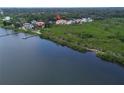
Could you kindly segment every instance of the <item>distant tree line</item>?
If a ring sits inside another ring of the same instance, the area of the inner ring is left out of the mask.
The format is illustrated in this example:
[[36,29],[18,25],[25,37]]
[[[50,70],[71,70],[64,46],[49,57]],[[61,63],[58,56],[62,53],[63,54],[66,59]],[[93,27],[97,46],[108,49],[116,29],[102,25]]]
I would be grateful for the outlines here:
[[[19,16],[22,15],[26,15],[24,16],[28,18],[29,16],[29,20],[33,19],[37,19],[36,20],[42,17],[44,19],[48,18],[48,17],[52,20],[54,20],[53,16],[57,14],[60,14],[64,16],[62,17],[66,19],[69,18],[74,18],[87,17],[91,17],[95,19],[101,19],[111,17],[124,17],[124,8],[115,7],[116,8],[2,8],[3,11],[5,15],[9,15],[7,14],[11,15],[15,14]],[[36,15],[34,17],[34,14],[38,14]]]

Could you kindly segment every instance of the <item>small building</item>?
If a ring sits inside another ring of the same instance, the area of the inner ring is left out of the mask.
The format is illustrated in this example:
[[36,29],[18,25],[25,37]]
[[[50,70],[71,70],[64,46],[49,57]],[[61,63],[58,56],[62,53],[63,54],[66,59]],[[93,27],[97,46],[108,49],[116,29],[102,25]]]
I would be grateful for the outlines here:
[[65,23],[68,25],[74,24],[74,21],[73,20],[69,20]]
[[32,20],[31,23],[32,25],[36,25],[37,21],[36,20]]
[[91,18],[87,18],[87,22],[93,22],[93,19]]
[[11,17],[9,16],[5,16],[7,17],[4,17],[3,21],[10,21],[11,19]]
[[45,22],[41,21],[37,22],[36,21],[36,26],[42,28],[42,30],[45,26]]
[[32,24],[28,23],[24,23],[22,29],[27,30],[32,30],[34,27]]
[[76,19],[74,20],[76,24],[80,24],[81,23],[81,19]]
[[5,26],[12,25],[12,21],[10,17],[8,16],[7,16],[2,19],[3,21],[3,25]]
[[81,18],[83,19],[79,19],[67,20],[62,20],[64,19],[58,20],[56,21],[56,25],[65,25],[63,24],[67,25],[76,24],[80,24],[88,22],[92,22],[94,20],[90,18]]
[[87,18],[82,18],[81,21],[81,23],[83,23],[87,22]]
[[67,20],[66,20],[60,19],[62,20],[57,20],[56,23],[56,25],[62,25],[67,23]]
[[82,18],[82,20],[80,21],[85,22],[93,22],[93,19],[89,17],[87,18]]

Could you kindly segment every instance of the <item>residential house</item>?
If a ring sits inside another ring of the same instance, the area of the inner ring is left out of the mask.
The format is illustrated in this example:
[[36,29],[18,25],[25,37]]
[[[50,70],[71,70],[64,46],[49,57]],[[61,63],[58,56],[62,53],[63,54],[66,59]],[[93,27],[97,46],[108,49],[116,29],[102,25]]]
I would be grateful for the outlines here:
[[65,23],[68,25],[74,24],[74,21],[73,20],[69,20]]
[[67,24],[65,25],[76,24],[80,24],[88,22],[92,22],[94,20],[90,18],[83,18],[81,19],[77,19],[69,20],[65,20],[61,19],[56,21],[56,25],[60,25]]
[[36,20],[32,20],[31,23],[32,25],[36,25],[37,21]]
[[56,23],[56,25],[62,25],[67,23],[67,20],[66,20],[60,19],[62,20],[57,20]]
[[93,19],[91,18],[87,18],[87,22],[93,22]]
[[87,18],[82,18],[81,21],[81,23],[83,23],[87,22]]
[[34,27],[32,24],[28,23],[24,23],[22,29],[27,30],[32,30]]
[[76,24],[80,24],[81,20],[82,19],[76,19],[74,20]]
[[45,22],[41,21],[37,21],[39,22],[36,22],[36,26],[43,29],[45,26]]
[[89,18],[85,18],[79,19],[78,18],[77,23],[82,24],[82,23],[91,22],[94,20],[92,19],[88,17]]
[[12,21],[10,17],[8,16],[7,16],[2,19],[3,21],[4,26],[12,25]]
[[10,21],[11,19],[11,17],[9,16],[5,16],[7,17],[4,17],[3,21]]

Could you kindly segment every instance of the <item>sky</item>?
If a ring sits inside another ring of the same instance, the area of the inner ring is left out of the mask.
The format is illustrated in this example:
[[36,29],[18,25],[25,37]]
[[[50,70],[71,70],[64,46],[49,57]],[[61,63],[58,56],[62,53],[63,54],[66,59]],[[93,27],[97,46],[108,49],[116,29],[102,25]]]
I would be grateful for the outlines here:
[[124,0],[0,0],[0,7],[124,7]]

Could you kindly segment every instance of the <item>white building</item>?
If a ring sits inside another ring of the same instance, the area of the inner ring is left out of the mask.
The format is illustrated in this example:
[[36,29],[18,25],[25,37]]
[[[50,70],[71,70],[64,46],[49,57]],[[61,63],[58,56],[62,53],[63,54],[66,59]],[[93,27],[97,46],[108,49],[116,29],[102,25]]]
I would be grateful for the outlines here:
[[80,24],[88,22],[93,22],[93,19],[88,17],[89,18],[83,18],[80,20]]
[[60,19],[62,20],[57,20],[56,23],[56,25],[59,25],[66,24],[67,20],[66,20]]
[[88,22],[93,22],[93,19],[92,19],[88,17],[88,18],[77,19],[69,20],[64,20],[60,19],[62,20],[57,20],[56,23],[57,25],[61,25],[66,24],[66,25],[75,24],[80,24]]
[[11,19],[11,17],[7,16],[2,20],[5,21],[10,21]]
[[70,20],[66,22],[67,25],[74,24],[74,21],[72,20]]
[[22,29],[26,30],[30,30],[34,28],[34,26],[32,24],[28,23],[24,23]]
[[93,22],[93,19],[89,18],[87,18],[87,22]]
[[87,22],[87,18],[82,18],[81,21],[81,23],[85,22],[83,23]]

